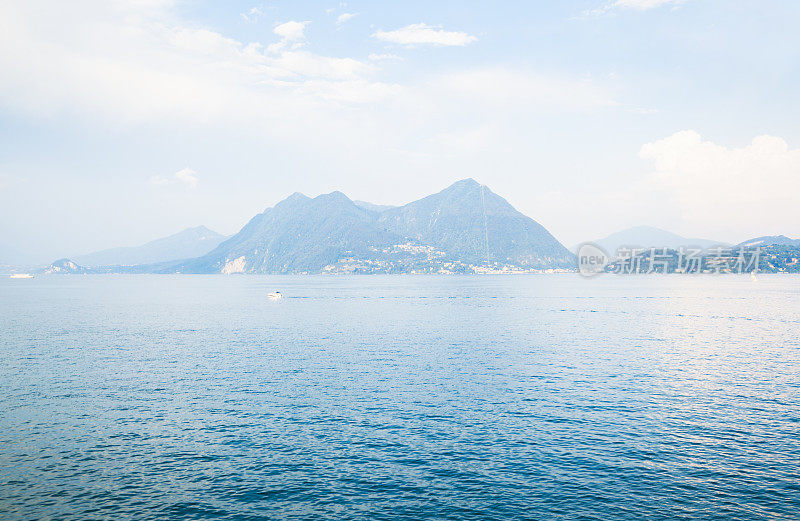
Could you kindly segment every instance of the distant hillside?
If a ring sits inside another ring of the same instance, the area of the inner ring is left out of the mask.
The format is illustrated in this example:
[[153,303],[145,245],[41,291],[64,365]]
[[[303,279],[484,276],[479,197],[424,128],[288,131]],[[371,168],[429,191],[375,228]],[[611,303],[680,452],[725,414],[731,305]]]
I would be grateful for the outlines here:
[[764,236],[747,240],[739,244],[739,246],[749,247],[766,246],[775,246],[775,245],[800,247],[800,239],[792,239],[783,235],[779,235],[777,236]]
[[42,273],[49,274],[84,274],[91,273],[91,269],[87,267],[76,264],[72,259],[63,258],[55,261],[41,270]]
[[238,233],[205,255],[173,264],[152,267],[153,271],[191,273],[298,273],[334,272],[339,273],[472,272],[477,271],[570,268],[574,266],[574,256],[539,224],[515,210],[508,202],[472,180],[463,180],[436,194],[400,207],[376,211],[355,203],[338,191],[312,198],[297,193],[256,216]]
[[[221,236],[203,227],[194,228],[137,248],[120,248],[73,259],[60,259],[37,272],[70,274],[109,273],[254,273],[506,273],[574,269],[576,258],[540,224],[519,212],[503,198],[472,179],[464,179],[439,192],[402,206],[385,208],[354,201],[338,191],[311,198],[297,192],[254,217],[235,235],[223,241]],[[612,254],[621,246],[644,248],[668,248],[666,271],[682,271],[680,247],[699,247],[730,246],[716,241],[687,238],[654,227],[640,226],[613,234],[596,242]],[[783,236],[768,236],[745,241],[741,246],[762,246],[761,255],[747,270],[775,273],[797,273],[800,268],[800,241]],[[707,250],[697,268],[701,272],[734,272],[739,258],[736,253]],[[203,248],[216,241],[216,247],[201,255],[179,259],[174,257],[202,243]],[[645,257],[638,269],[646,272],[650,267]],[[722,270],[718,256],[727,264]],[[133,263],[143,258],[151,262]]]
[[707,239],[687,238],[659,228],[650,226],[637,226],[614,233],[604,238],[592,241],[600,246],[607,252],[612,255],[621,247],[660,248],[667,248],[676,249],[682,247],[693,247],[708,248],[716,246],[727,246],[727,243]]
[[471,179],[465,179],[436,194],[431,195],[403,206],[382,212],[379,218],[379,222],[399,235],[436,247],[451,257],[471,264],[494,263],[534,268],[563,267],[574,267],[574,256],[542,226],[532,219],[519,212],[503,198]]
[[127,266],[150,264],[197,257],[207,253],[219,245],[226,237],[203,226],[192,227],[175,234],[149,242],[140,246],[114,248],[75,257],[71,260],[78,264],[87,267],[110,266],[114,265]]
[[392,205],[380,205],[371,203],[366,201],[354,200],[353,203],[358,206],[365,209],[379,213],[397,207]]
[[378,251],[400,242],[400,237],[377,226],[375,213],[358,206],[339,191],[312,198],[296,193],[255,217],[238,233],[204,256],[180,264],[176,270],[183,272],[214,273],[273,273],[316,272],[346,256],[362,258],[375,256]]

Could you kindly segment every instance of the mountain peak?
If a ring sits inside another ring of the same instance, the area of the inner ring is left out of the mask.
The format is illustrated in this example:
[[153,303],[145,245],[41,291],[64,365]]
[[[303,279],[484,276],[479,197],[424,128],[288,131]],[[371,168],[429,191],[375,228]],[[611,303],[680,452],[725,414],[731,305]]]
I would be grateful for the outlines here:
[[284,207],[293,207],[304,203],[311,200],[309,197],[299,192],[295,192],[290,195],[276,204],[275,203],[274,208]]
[[309,200],[310,198],[302,193],[300,192],[294,192],[283,200],[283,201],[280,202],[301,201]]
[[62,258],[55,261],[45,268],[43,272],[47,274],[59,273],[62,274],[83,274],[88,272],[87,268],[76,263],[68,258]]
[[723,242],[699,238],[688,238],[654,226],[644,225],[638,225],[611,234],[603,238],[594,241],[608,252],[613,254],[621,247],[640,247],[675,248],[693,246],[705,248],[720,245],[726,245]]
[[488,198],[495,195],[486,185],[482,185],[472,178],[467,178],[454,183],[435,195],[441,195],[450,198],[454,197],[458,199],[469,198],[469,199],[476,198],[483,196],[488,200]]
[[209,228],[204,225],[193,227],[188,228],[174,235],[177,236],[181,234],[189,234],[201,237],[222,237],[222,235]]
[[337,190],[326,194],[322,194],[314,198],[314,199],[327,202],[327,201],[342,202],[348,202],[352,204],[352,200],[351,200],[342,192]]
[[394,230],[400,235],[422,243],[434,245],[446,254],[466,262],[479,264],[487,262],[533,267],[569,266],[572,262],[571,253],[538,223],[514,209],[510,203],[473,179],[469,178],[458,181],[442,191],[379,214],[378,219],[388,229]]
[[640,231],[651,232],[668,233],[672,233],[665,230],[664,229],[649,225],[639,225],[624,229],[617,233],[625,232]]
[[[135,262],[144,266],[135,269],[146,272],[217,273],[290,273],[343,272],[387,273],[423,271],[432,272],[472,272],[489,267],[523,269],[564,268],[574,265],[572,254],[538,223],[514,209],[506,200],[468,177],[439,192],[399,207],[383,208],[356,203],[339,190],[310,198],[297,192],[255,216],[236,234],[211,249],[207,240],[182,241],[178,246],[203,246],[203,253],[166,259],[160,254],[155,262]],[[147,252],[138,252],[145,247],[112,252],[123,261],[96,263],[112,270],[131,271],[132,260],[165,248],[174,251],[176,238],[191,239],[193,234],[185,232],[147,244]],[[52,268],[61,272],[76,272],[92,265],[75,258],[77,262],[62,260]],[[199,226],[188,230],[202,231],[207,227]]]
[[470,188],[483,186],[472,178],[466,178],[456,182],[452,184],[449,188],[464,187],[468,187]]

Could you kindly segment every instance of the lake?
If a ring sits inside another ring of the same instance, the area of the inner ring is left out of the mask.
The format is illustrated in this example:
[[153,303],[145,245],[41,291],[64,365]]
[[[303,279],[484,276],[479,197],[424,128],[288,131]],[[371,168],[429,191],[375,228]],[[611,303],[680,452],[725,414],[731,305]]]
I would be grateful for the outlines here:
[[[589,280],[568,274],[503,276],[40,276],[27,280],[0,279],[0,519],[366,519],[553,520],[797,519],[800,503],[800,276],[626,276],[606,275]],[[265,295],[279,289],[286,297],[272,302]]]

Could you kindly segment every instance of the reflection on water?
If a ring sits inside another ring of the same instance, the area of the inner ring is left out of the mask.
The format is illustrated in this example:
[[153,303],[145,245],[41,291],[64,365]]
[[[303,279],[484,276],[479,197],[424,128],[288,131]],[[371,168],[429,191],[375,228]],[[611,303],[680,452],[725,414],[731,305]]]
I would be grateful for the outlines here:
[[[457,277],[372,276],[368,277],[47,276],[25,281],[0,280],[0,518],[275,519],[792,519],[800,510],[800,278],[795,276],[729,277],[601,277],[591,280],[564,276]],[[285,294],[281,301],[265,298],[274,289]]]

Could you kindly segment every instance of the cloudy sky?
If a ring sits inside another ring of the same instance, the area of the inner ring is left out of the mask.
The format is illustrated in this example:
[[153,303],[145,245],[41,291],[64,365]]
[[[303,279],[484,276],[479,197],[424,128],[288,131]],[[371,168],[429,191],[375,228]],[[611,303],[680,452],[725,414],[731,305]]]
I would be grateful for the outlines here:
[[459,179],[473,176],[548,228],[566,245],[603,236],[629,226],[649,223],[684,235],[736,242],[765,233],[800,236],[800,35],[800,3],[793,0],[601,0],[492,2],[408,1],[401,2],[122,0],[28,1],[0,0],[0,245],[46,258],[144,242],[202,223],[222,233],[234,233],[252,216],[296,190],[312,196],[339,188],[352,198],[398,205],[439,190]]

